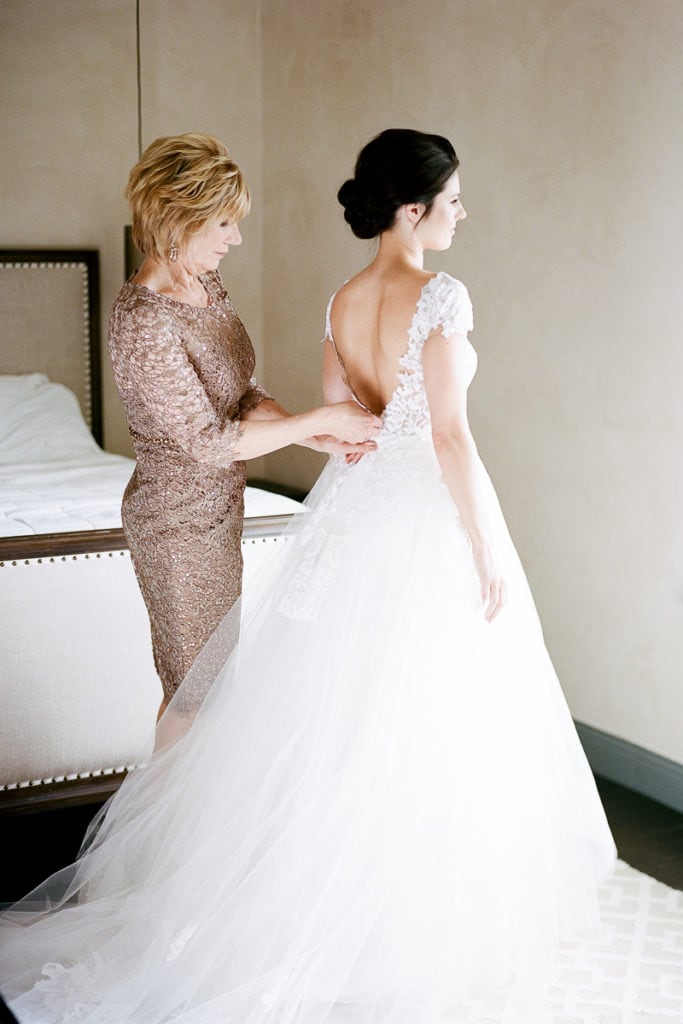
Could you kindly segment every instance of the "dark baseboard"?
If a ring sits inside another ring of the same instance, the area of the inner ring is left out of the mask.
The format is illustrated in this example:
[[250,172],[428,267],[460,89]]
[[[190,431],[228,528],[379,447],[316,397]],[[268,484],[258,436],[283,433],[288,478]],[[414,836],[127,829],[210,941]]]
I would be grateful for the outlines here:
[[590,765],[594,773],[644,795],[683,814],[683,765],[581,722],[576,722],[576,727]]

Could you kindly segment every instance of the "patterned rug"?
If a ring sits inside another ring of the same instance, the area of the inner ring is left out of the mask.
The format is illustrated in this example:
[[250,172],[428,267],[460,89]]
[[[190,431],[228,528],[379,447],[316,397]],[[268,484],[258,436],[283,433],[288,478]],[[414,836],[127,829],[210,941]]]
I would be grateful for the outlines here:
[[683,1024],[683,894],[619,861],[601,892],[602,929],[596,941],[562,947],[558,971],[549,979],[527,980],[527,996],[519,995],[511,1001],[502,996],[478,1006],[462,1006],[442,1024]]
[[620,861],[600,895],[604,927],[599,941],[563,952],[561,981],[554,993],[556,1024],[683,1024],[683,892],[672,889]]

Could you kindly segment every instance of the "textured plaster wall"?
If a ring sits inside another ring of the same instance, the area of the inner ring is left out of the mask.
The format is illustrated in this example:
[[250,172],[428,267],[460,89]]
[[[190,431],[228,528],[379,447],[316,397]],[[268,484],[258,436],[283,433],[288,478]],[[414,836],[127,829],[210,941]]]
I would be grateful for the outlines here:
[[[326,298],[367,259],[370,249],[346,230],[334,197],[359,148],[372,134],[391,124],[444,132],[453,139],[461,157],[463,197],[470,214],[449,253],[430,261],[465,280],[473,297],[480,370],[471,392],[471,421],[533,586],[549,646],[576,718],[683,763],[683,601],[681,456],[683,450],[681,248],[683,174],[681,140],[683,6],[673,0],[505,0],[375,0],[374,4],[305,0],[292,4],[263,0],[264,154],[266,209],[264,268],[267,377],[294,409],[310,405],[319,397],[320,339]],[[268,458],[269,474],[308,485],[317,471],[315,456],[293,450]]]

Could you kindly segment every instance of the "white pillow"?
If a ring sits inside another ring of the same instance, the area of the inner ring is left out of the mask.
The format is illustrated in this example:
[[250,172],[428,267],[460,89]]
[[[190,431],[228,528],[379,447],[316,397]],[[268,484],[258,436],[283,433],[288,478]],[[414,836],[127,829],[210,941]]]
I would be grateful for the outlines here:
[[65,386],[51,382],[45,374],[34,373],[22,375],[0,375],[0,465],[90,460],[100,452],[82,415],[76,396]]

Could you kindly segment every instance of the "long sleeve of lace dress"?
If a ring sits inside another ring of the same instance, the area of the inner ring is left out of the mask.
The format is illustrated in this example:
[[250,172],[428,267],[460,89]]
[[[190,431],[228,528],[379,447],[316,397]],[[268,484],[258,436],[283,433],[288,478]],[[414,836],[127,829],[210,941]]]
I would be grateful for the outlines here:
[[261,386],[255,378],[252,378],[240,401],[239,408],[239,415],[242,416],[249,412],[263,401],[271,399],[272,396]]

